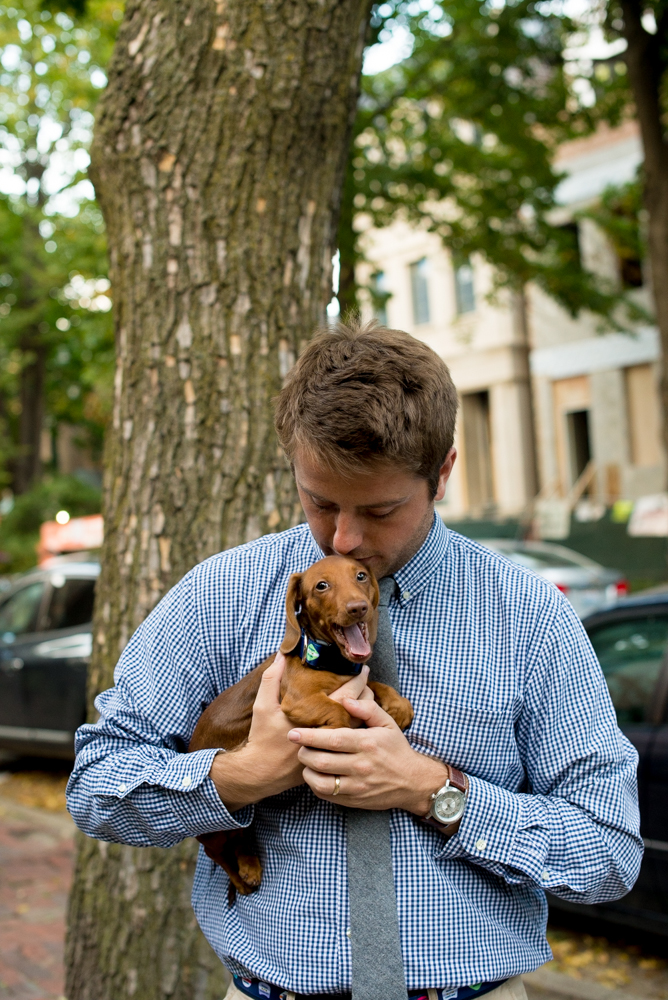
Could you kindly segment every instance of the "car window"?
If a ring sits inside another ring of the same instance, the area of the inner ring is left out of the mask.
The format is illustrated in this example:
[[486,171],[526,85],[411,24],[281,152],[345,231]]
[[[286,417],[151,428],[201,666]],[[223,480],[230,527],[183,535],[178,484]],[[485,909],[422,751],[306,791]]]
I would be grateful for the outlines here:
[[575,558],[570,558],[559,553],[541,551],[533,550],[525,550],[520,553],[522,556],[535,561],[536,564],[541,567],[558,567],[583,568],[583,564]]
[[[559,563],[536,557],[533,553],[529,553],[524,551],[510,551],[503,554],[511,561],[524,567],[536,571],[546,568],[548,566],[566,565],[564,562]],[[568,565],[572,566],[574,564],[570,563]]]
[[15,636],[35,631],[37,627],[37,623],[41,601],[44,590],[44,583],[40,581],[31,584],[19,590],[6,599],[0,606],[0,637],[7,641],[11,641]]
[[640,618],[604,625],[590,632],[590,638],[604,673],[620,724],[647,721],[652,697],[661,669],[668,642],[668,616],[639,617]]
[[53,587],[47,617],[46,628],[50,630],[68,628],[90,623],[92,619],[95,583],[95,579],[52,579]]
[[580,561],[576,555],[572,558],[560,552],[545,551],[538,549],[507,547],[490,543],[483,543],[488,545],[513,562],[536,571],[549,567],[590,568],[594,565],[584,560]]

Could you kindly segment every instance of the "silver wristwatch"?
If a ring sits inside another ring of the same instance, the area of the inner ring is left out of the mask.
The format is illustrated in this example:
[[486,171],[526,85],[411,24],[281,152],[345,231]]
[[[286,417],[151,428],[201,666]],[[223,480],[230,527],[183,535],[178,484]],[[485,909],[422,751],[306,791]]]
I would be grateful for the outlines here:
[[424,820],[447,836],[455,833],[463,816],[466,804],[468,788],[468,781],[465,774],[449,765],[449,776],[445,783],[439,790],[432,794],[430,809]]

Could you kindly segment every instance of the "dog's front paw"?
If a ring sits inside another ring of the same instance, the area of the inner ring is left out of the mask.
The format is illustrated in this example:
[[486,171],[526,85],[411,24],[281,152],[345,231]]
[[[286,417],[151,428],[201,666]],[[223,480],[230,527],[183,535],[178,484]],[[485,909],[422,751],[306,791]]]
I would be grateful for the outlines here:
[[398,703],[391,706],[387,711],[398,725],[400,729],[404,730],[409,727],[415,715],[410,702],[402,696],[398,696]]
[[376,699],[384,711],[388,713],[403,731],[412,723],[414,713],[410,702],[390,686],[377,682],[372,682],[368,685],[373,691]]

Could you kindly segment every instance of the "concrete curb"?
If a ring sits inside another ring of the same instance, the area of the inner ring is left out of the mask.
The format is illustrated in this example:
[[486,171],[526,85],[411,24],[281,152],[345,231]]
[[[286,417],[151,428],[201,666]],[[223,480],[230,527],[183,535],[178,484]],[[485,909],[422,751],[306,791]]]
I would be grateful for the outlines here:
[[539,969],[533,972],[524,974],[522,978],[526,986],[542,993],[549,993],[573,1000],[646,1000],[645,996],[636,995],[614,988],[604,986],[598,983],[584,980],[579,980],[564,974],[543,969]]

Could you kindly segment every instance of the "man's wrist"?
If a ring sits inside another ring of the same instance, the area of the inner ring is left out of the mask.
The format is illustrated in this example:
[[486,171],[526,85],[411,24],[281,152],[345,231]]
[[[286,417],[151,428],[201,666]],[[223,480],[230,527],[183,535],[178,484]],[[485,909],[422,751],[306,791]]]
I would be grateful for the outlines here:
[[229,812],[233,813],[245,807],[256,803],[265,796],[258,778],[258,773],[248,753],[249,744],[239,749],[217,754],[212,763],[209,773],[221,800]]
[[440,761],[415,751],[417,757],[420,761],[413,778],[405,806],[407,810],[422,818],[426,816],[430,808],[433,794],[444,785],[449,775],[449,769],[447,765]]

